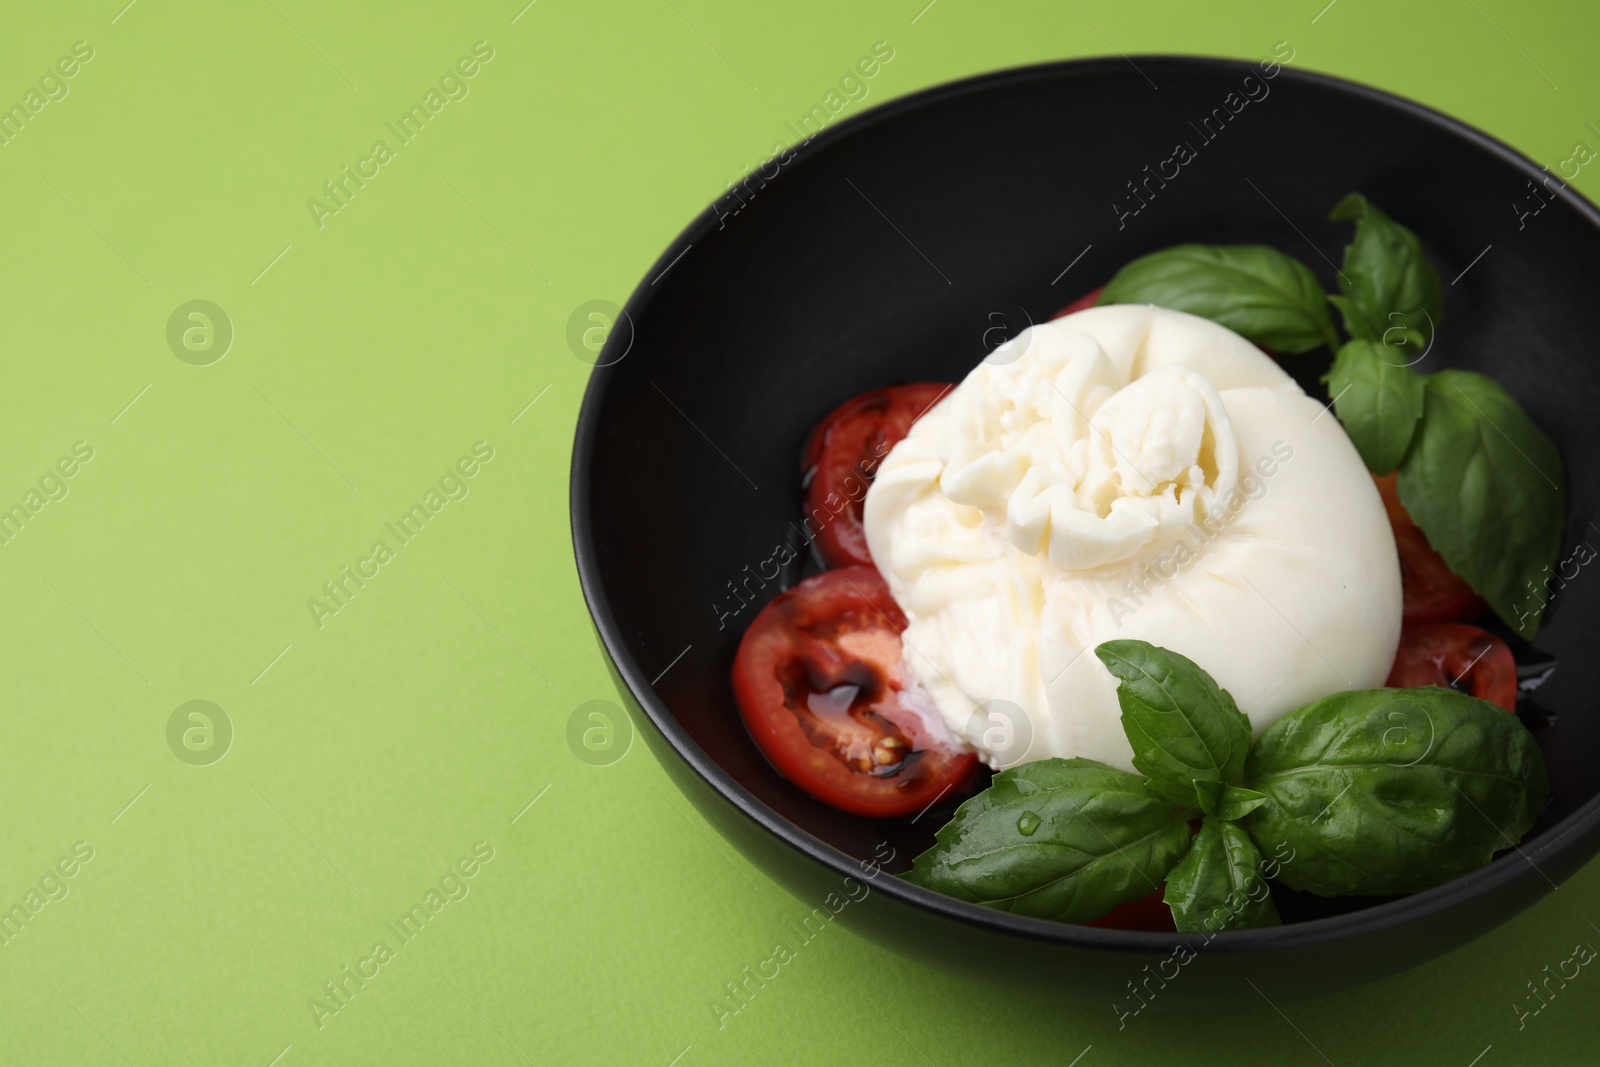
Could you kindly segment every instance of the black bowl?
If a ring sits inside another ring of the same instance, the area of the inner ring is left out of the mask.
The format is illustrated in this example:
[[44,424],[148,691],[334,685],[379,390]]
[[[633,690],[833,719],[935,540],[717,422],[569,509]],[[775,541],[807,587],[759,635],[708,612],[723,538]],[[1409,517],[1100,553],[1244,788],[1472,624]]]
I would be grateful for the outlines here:
[[[816,419],[851,394],[905,380],[960,380],[998,338],[989,327],[1040,321],[1138,255],[1179,242],[1269,243],[1301,258],[1331,284],[1348,227],[1325,221],[1331,205],[1358,189],[1420,235],[1447,285],[1443,324],[1424,370],[1460,365],[1496,376],[1559,444],[1570,476],[1568,546],[1599,535],[1588,522],[1600,483],[1592,442],[1600,379],[1589,349],[1600,327],[1600,212],[1530,161],[1483,134],[1416,104],[1330,77],[1213,58],[1141,57],[1066,62],[1001,72],[918,93],[831,126],[795,152],[751,169],[755,176],[697,218],[651,269],[601,353],[578,419],[571,487],[574,544],[582,587],[623,698],[660,762],[705,817],[748,858],[798,897],[897,952],[971,975],[1126,998],[1127,983],[1172,970],[1178,945],[1209,958],[1206,981],[1172,982],[1168,1000],[1252,996],[1246,976],[1286,998],[1349,986],[1407,969],[1463,944],[1531,905],[1600,849],[1600,725],[1590,711],[1600,672],[1586,651],[1600,621],[1600,574],[1578,573],[1559,594],[1536,651],[1558,664],[1535,698],[1554,800],[1532,833],[1485,868],[1430,891],[1395,900],[1326,902],[1283,896],[1286,926],[1206,937],[1106,930],[1022,918],[949,899],[897,879],[948,812],[890,824],[852,817],[815,802],[771,769],[740,723],[729,688],[729,669],[743,627],[794,573],[767,580],[777,545],[798,543],[800,445]],[[1326,354],[1287,359],[1315,396]],[[1176,143],[1193,152],[1173,177]]]

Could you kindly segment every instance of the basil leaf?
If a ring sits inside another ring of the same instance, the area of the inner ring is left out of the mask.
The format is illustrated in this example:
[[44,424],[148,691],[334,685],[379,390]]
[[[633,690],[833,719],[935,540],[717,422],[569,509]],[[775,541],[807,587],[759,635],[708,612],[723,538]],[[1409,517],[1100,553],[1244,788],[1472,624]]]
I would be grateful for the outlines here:
[[1516,717],[1492,704],[1448,689],[1428,688],[1342,692],[1318,701],[1278,720],[1257,741],[1247,767],[1248,786],[1271,798],[1242,822],[1258,846],[1284,859],[1276,878],[1291,888],[1321,895],[1383,895],[1417,892],[1487,864],[1495,851],[1514,846],[1531,827],[1547,796],[1545,764],[1533,738]]
[[1219,688],[1209,674],[1186,657],[1140,640],[1114,640],[1098,645],[1094,652],[1119,683],[1117,694],[1123,727],[1133,748],[1132,764],[1148,778],[1150,790],[1177,803],[1192,804],[1198,795],[1200,809],[1212,811],[1224,787],[1241,774],[1251,742],[1251,725],[1227,692]]
[[1251,341],[1282,353],[1302,353],[1323,345],[1338,347],[1325,293],[1312,271],[1299,261],[1269,246],[1184,244],[1141,257],[1123,266],[1107,284],[1097,304],[1153,304],[1211,319]]
[[1405,455],[1424,410],[1424,379],[1398,359],[1399,351],[1374,341],[1357,339],[1342,346],[1326,378],[1337,415],[1369,470],[1381,476],[1393,470]]
[[1281,925],[1264,875],[1262,854],[1246,832],[1236,824],[1207,817],[1187,854],[1168,874],[1164,896],[1180,932],[1210,932]]
[[1223,793],[1215,813],[1217,819],[1230,821],[1242,819],[1246,815],[1266,803],[1269,798],[1264,794],[1243,787],[1229,786]]
[[1080,923],[1100,916],[1118,904],[1149,894],[1189,847],[1190,835],[1182,809],[1154,795],[1140,777],[1086,759],[1045,759],[999,772],[988,789],[962,804],[951,821],[937,832],[935,845],[917,858],[907,880],[958,898],[1018,914]]
[[1441,315],[1442,287],[1439,276],[1423,252],[1415,233],[1395,222],[1358,192],[1344,197],[1331,211],[1330,220],[1356,222],[1355,236],[1345,250],[1341,278],[1342,295],[1329,299],[1340,310],[1347,331],[1354,338],[1383,343],[1394,348],[1408,343],[1426,346]]
[[1555,445],[1501,386],[1485,376],[1460,370],[1444,370],[1427,377],[1424,417],[1397,479],[1399,499],[1452,571],[1465,580],[1521,636],[1530,640],[1537,634],[1546,598],[1539,583],[1559,556],[1565,523],[1564,469]]

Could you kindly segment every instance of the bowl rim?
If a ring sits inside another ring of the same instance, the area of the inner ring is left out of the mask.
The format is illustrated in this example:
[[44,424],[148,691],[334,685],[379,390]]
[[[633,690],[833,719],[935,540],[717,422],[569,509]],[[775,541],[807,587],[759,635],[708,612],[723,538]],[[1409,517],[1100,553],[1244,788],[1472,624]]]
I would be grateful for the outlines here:
[[[1525,865],[1556,887],[1536,861],[1553,857],[1600,826],[1600,794],[1543,832],[1527,849],[1518,844],[1483,867],[1434,888],[1339,915],[1274,927],[1207,934],[1114,930],[1022,916],[966,902],[892,876],[882,879],[865,873],[866,865],[789,821],[748,792],[704,752],[670,712],[630,652],[602,588],[592,531],[590,460],[600,426],[599,412],[621,356],[607,358],[614,341],[609,336],[587,382],[575,429],[569,484],[569,508],[575,560],[583,596],[604,650],[640,708],[685,764],[737,812],[784,844],[844,878],[870,881],[875,891],[946,920],[1031,941],[1134,955],[1173,949],[1179,943],[1232,953],[1311,946],[1389,930],[1526,877]],[[1267,61],[1175,53],[1080,57],[1009,67],[937,84],[899,96],[832,124],[790,149],[796,156],[783,171],[802,168],[809,157],[862,130],[947,99],[984,92],[996,85],[1069,75],[1088,76],[1125,66],[1248,73]],[[1550,172],[1504,142],[1427,105],[1343,77],[1280,65],[1279,76],[1362,99],[1407,114],[1466,140],[1539,182]],[[711,236],[717,199],[680,232],[640,280],[622,310],[634,326],[659,291],[653,287],[697,242]],[[1559,195],[1600,230],[1600,210],[1565,181]]]

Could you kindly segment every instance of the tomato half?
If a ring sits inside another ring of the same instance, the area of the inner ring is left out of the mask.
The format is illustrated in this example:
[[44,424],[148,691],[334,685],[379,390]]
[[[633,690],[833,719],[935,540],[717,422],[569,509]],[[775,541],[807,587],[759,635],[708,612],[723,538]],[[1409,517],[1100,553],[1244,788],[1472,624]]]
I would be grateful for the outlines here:
[[1403,589],[1403,621],[1405,625],[1464,621],[1481,616],[1487,611],[1487,605],[1464,580],[1454,574],[1401,504],[1396,487],[1397,471],[1375,479],[1393,530],[1399,555]]
[[1176,932],[1175,921],[1170,906],[1164,902],[1164,886],[1143,897],[1119,905],[1100,917],[1083,924],[1090,926],[1113,929]]
[[1457,689],[1496,704],[1509,712],[1515,712],[1517,674],[1515,661],[1507,645],[1497,637],[1475,626],[1457,623],[1430,623],[1404,627],[1396,660],[1386,684],[1393,688],[1432,686]]
[[1105,287],[1101,286],[1089,292],[1070,303],[1050,317],[1056,319],[1093,307]]
[[802,471],[806,481],[806,523],[815,532],[818,552],[829,567],[870,565],[872,561],[862,525],[862,504],[875,472],[892,447],[905,437],[913,423],[953,387],[944,383],[912,383],[859,394],[835,409],[813,429],[802,455]]
[[824,571],[783,593],[761,611],[745,633],[735,658],[732,679],[735,698],[748,730],[764,754],[785,777],[817,799],[842,810],[869,817],[892,818],[919,814],[934,802],[966,785],[977,771],[977,755],[938,742],[904,701],[901,633],[907,622],[879,573],[869,566]]

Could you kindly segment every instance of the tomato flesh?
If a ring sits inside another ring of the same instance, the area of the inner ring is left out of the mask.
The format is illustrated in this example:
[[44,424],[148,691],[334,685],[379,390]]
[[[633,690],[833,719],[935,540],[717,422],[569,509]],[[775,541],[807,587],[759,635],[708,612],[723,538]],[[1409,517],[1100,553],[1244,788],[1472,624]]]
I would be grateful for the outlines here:
[[905,437],[913,423],[953,387],[944,383],[913,383],[862,393],[836,408],[814,428],[802,454],[802,471],[806,481],[806,525],[815,532],[815,544],[824,562],[833,567],[870,565],[872,561],[862,525],[862,510],[866,492],[879,465],[892,447]]
[[1428,623],[1404,627],[1396,660],[1386,684],[1393,688],[1432,686],[1457,689],[1496,704],[1509,712],[1514,712],[1517,689],[1516,665],[1509,647],[1497,637],[1475,626],[1457,623]]
[[1375,479],[1393,530],[1400,561],[1403,591],[1403,621],[1404,625],[1466,621],[1486,614],[1487,606],[1463,579],[1454,574],[1401,504],[1396,487],[1397,471]]
[[865,817],[892,818],[915,815],[972,780],[978,765],[976,755],[933,737],[923,718],[906,703],[900,632],[907,624],[880,574],[871,566],[828,570],[781,594],[761,611],[744,635],[735,658],[732,680],[735,698],[745,724],[761,751],[788,780],[830,806]]

